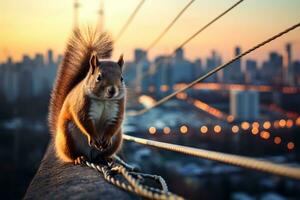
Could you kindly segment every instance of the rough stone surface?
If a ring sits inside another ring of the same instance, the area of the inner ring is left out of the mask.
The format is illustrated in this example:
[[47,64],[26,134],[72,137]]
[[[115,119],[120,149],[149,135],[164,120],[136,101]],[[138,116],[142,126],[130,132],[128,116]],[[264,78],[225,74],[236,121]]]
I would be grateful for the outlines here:
[[132,199],[141,199],[135,195],[126,192],[112,185],[105,181],[103,177],[96,171],[90,168],[81,166],[76,166],[72,164],[66,164],[59,161],[56,157],[54,151],[53,145],[51,142],[37,172],[26,192],[24,199],[110,199],[125,199],[123,200]]

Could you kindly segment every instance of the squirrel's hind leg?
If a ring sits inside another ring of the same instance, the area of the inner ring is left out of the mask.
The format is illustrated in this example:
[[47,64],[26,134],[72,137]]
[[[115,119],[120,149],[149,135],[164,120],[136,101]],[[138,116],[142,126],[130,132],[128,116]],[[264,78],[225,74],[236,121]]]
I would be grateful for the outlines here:
[[63,121],[58,123],[57,134],[56,132],[55,141],[55,147],[58,158],[65,162],[74,162],[74,161],[77,157],[75,154],[73,141],[69,133],[68,132],[68,126],[69,120],[63,120]]

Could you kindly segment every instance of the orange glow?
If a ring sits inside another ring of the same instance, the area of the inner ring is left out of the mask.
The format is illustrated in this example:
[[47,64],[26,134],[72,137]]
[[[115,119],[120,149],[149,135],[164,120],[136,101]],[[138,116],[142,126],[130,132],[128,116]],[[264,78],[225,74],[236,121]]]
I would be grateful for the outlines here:
[[260,134],[261,138],[262,138],[266,140],[270,138],[270,133],[266,131],[262,131]]
[[243,130],[248,130],[250,128],[250,124],[247,122],[243,122],[242,121],[241,126]]
[[282,129],[283,128],[286,126],[286,120],[282,119],[279,121],[279,125]]
[[179,93],[176,95],[177,98],[183,100],[187,99],[187,94],[183,92]]
[[203,126],[200,128],[200,132],[204,134],[208,132],[208,130],[207,126]]
[[149,129],[149,133],[153,135],[154,134],[156,133],[156,128],[154,127],[150,127]]
[[300,126],[300,117],[298,117],[296,121],[296,125],[299,126]]
[[149,107],[151,106],[156,102],[155,99],[152,98],[152,97],[144,95],[140,96],[138,100],[139,102],[140,103],[144,105],[145,107]]
[[167,85],[161,85],[160,90],[163,92],[165,92],[169,90],[169,86]]
[[293,142],[289,142],[287,145],[287,147],[290,151],[291,150],[295,148],[295,144]]
[[257,135],[259,131],[259,129],[257,128],[253,128],[251,131],[253,135]]
[[289,119],[286,121],[286,124],[287,128],[291,128],[292,127],[294,123],[293,124],[293,120]]
[[164,134],[170,134],[171,130],[169,127],[164,127],[163,130]]
[[220,133],[222,129],[221,126],[217,125],[215,126],[214,127],[214,132],[216,133]]
[[[228,84],[210,83],[198,83],[192,87],[194,88],[192,89],[201,90],[245,90],[246,88],[246,86],[241,84]],[[272,86],[262,85],[256,86],[258,85],[247,85],[247,86],[249,89],[258,91],[263,92],[268,92],[273,91],[273,90]],[[296,87],[283,87],[282,89],[283,93],[295,93],[299,91],[300,90]],[[176,90],[180,89],[186,86],[186,84],[182,83],[177,83],[179,84],[175,84],[173,88]]]
[[186,125],[182,125],[180,128],[180,132],[183,134],[186,134],[188,131],[188,127]]
[[240,128],[236,125],[232,126],[232,132],[234,133],[238,133],[239,129]]
[[230,116],[226,117],[226,114],[219,110],[199,100],[195,100],[194,102],[194,106],[204,111],[205,111],[210,114],[220,119],[227,119],[225,118],[229,119],[227,118]]
[[268,129],[272,126],[271,125],[270,121],[265,121],[263,124],[263,128],[266,129]]
[[279,128],[279,121],[277,119],[274,123],[274,128],[277,128],[275,129]]
[[234,120],[234,116],[230,115],[227,117],[227,121],[229,122],[233,122]]
[[260,124],[257,122],[253,122],[252,125],[253,128],[259,128]]
[[277,136],[277,137],[274,138],[274,143],[276,144],[280,144],[282,140],[281,139],[281,138]]

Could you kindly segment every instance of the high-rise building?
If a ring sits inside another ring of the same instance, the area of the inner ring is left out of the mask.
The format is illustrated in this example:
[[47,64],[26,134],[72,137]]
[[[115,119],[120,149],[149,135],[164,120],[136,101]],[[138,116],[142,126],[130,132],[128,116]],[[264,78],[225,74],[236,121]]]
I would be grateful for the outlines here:
[[145,80],[143,80],[143,77],[148,73],[149,69],[149,62],[147,59],[147,55],[146,51],[145,51],[141,49],[135,49],[134,52],[134,62],[136,66],[136,89],[134,89],[138,92],[143,92],[145,89],[145,87],[143,87]]
[[294,61],[293,64],[293,68],[295,75],[295,81],[297,86],[300,86],[300,61]]
[[37,53],[35,56],[34,61],[33,61],[35,66],[42,67],[44,66],[44,59],[43,54]]
[[[217,53],[217,52],[213,50],[211,54],[211,57],[208,57],[206,61],[206,69],[205,71],[206,73],[219,66],[222,62],[221,58]],[[215,74],[211,76],[204,81],[207,82],[217,82],[218,78],[219,76],[220,78],[220,74]]]
[[255,83],[257,70],[257,62],[255,60],[251,60],[250,59],[246,60],[245,79],[245,82],[248,83]]
[[172,84],[177,83],[182,82],[180,83],[188,82],[192,81],[195,77],[194,65],[190,62],[184,58],[184,51],[181,47],[180,49],[177,49],[176,52],[175,56],[171,58],[171,66],[172,70],[171,74]]
[[147,59],[147,55],[146,51],[145,51],[142,49],[135,49],[134,52],[134,62],[137,63],[141,61],[141,60],[145,60]]
[[[236,82],[241,83],[243,81],[243,77],[241,65],[241,59],[238,59],[229,66],[224,69],[223,72],[223,78],[224,82],[229,83]],[[238,56],[241,52],[241,49],[238,45],[234,50],[234,56]]]
[[261,70],[262,80],[267,84],[278,84],[282,83],[283,77],[283,59],[281,55],[276,52],[270,52],[268,61],[264,62]]
[[51,66],[54,64],[53,53],[53,52],[50,48],[47,52],[48,57],[47,55],[48,63],[48,65]]
[[292,48],[290,43],[288,43],[287,45],[286,43],[286,47],[287,63],[287,68],[284,73],[285,75],[284,74],[285,83],[289,85],[294,85],[294,72],[292,62]]
[[259,116],[259,93],[256,91],[234,91],[234,90],[230,92],[230,112],[236,119],[243,120],[254,120],[258,118]]
[[175,59],[179,61],[184,60],[184,52],[183,48],[178,48],[180,49],[176,49],[175,54]]

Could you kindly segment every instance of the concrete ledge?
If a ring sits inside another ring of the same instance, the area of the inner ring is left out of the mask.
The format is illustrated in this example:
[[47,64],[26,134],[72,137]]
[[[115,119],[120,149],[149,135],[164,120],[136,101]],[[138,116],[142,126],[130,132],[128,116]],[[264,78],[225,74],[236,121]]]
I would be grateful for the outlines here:
[[61,163],[56,157],[54,153],[53,143],[51,142],[49,146],[38,170],[36,174],[28,188],[26,193],[24,199],[111,199],[125,199],[123,200],[132,199],[141,199],[135,195],[130,194],[106,182],[100,174],[91,168]]

